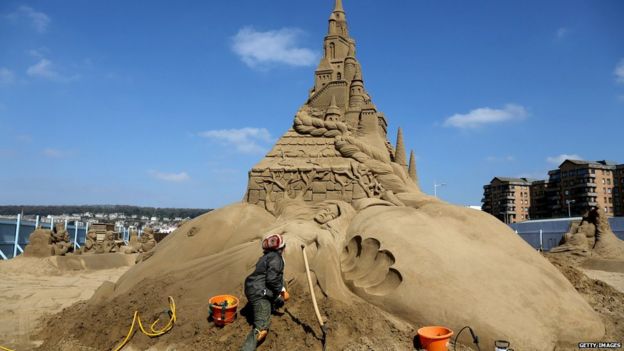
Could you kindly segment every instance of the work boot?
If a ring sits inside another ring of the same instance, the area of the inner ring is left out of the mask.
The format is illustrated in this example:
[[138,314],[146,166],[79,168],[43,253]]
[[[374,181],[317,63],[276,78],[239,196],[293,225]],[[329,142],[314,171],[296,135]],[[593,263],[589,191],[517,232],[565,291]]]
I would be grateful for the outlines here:
[[268,330],[259,330],[259,332],[256,328],[257,333],[256,335],[256,339],[258,344],[262,342],[263,342],[266,337],[268,333]]

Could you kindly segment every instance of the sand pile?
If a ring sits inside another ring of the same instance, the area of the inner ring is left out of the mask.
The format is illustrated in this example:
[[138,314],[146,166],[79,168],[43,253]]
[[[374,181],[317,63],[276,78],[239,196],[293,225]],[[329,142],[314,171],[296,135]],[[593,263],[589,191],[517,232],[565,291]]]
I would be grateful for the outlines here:
[[[209,340],[220,347],[231,347],[226,333],[208,340],[207,301],[210,296],[227,293],[242,297],[241,284],[261,254],[259,239],[267,233],[278,232],[284,235],[286,242],[287,281],[304,282],[300,244],[306,245],[319,295],[326,298],[323,303],[328,314],[339,311],[336,321],[344,321],[347,339],[367,337],[387,316],[406,338],[422,325],[444,324],[457,331],[466,324],[474,327],[485,345],[492,344],[495,338],[510,340],[514,345],[537,349],[543,345],[550,349],[561,343],[600,338],[604,332],[603,322],[558,271],[499,221],[484,214],[451,206],[432,199],[419,199],[403,196],[403,200],[418,203],[418,208],[392,206],[383,201],[367,201],[353,206],[337,201],[310,206],[295,200],[287,203],[274,216],[255,205],[239,203],[206,214],[186,224],[161,242],[149,259],[133,267],[115,284],[104,284],[90,301],[64,312],[48,322],[45,347],[52,347],[63,339],[74,340],[72,345],[110,347],[125,336],[134,310],[138,309],[150,320],[167,307],[167,295],[177,300],[180,322],[169,335],[150,341],[139,336],[133,341],[139,349],[149,343],[186,347]],[[315,322],[308,301],[299,288],[299,295],[292,309],[301,308],[305,324],[314,330]],[[227,328],[233,336],[243,337],[250,327],[239,323]],[[315,340],[312,332],[297,338],[297,347],[305,348]],[[378,337],[393,335],[392,329],[382,329]],[[286,337],[277,330],[275,342]],[[336,240],[345,243],[341,250],[336,249]]]
[[97,288],[105,281],[114,281],[128,269],[128,265],[109,269],[72,271],[67,270],[65,265],[58,265],[58,257],[34,258],[19,257],[8,261],[0,261],[0,280],[2,284],[0,291],[0,345],[11,347],[18,350],[27,350],[32,349],[40,342],[34,335],[34,331],[39,325],[39,319],[43,316],[55,313],[79,301],[89,299]]
[[[618,290],[619,285],[624,279],[624,260],[587,259],[571,253],[557,254],[547,253],[546,257],[560,270],[596,312],[600,314],[606,328],[606,334],[599,340],[608,341],[617,341],[622,342],[624,338],[624,289]],[[591,276],[598,276],[604,279],[592,279]],[[579,348],[570,348],[571,351]]]
[[[160,281],[148,281],[141,285],[139,290],[119,296],[105,304],[82,303],[65,310],[48,321],[41,336],[47,340],[40,349],[51,350],[73,350],[78,345],[90,347],[84,349],[103,350],[110,349],[126,335],[135,309],[140,310],[145,319],[156,319],[168,305],[162,294],[171,294],[176,299],[178,308],[178,322],[171,332],[159,338],[151,339],[139,333],[133,338],[133,348],[143,350],[153,346],[160,351],[172,347],[178,350],[201,350],[205,349],[238,350],[250,328],[243,314],[232,324],[220,329],[207,321],[207,301],[210,296],[204,295],[202,304],[188,304],[187,293],[182,287],[164,287]],[[320,307],[329,320],[327,341],[329,349],[340,350],[412,350],[414,330],[404,323],[390,320],[385,313],[363,302],[356,302],[350,305],[324,298],[319,301]],[[262,348],[269,350],[321,350],[321,331],[316,320],[310,298],[304,284],[293,282],[290,286],[292,296],[282,316],[273,316],[271,333]]]

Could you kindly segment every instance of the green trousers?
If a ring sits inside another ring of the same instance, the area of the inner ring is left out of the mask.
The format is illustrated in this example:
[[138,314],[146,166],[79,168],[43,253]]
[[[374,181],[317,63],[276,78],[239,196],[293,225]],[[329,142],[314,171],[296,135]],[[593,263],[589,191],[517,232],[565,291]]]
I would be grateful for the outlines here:
[[263,298],[249,303],[252,305],[253,313],[253,328],[248,335],[245,342],[241,348],[241,351],[252,351],[256,350],[257,344],[257,336],[260,330],[268,330],[270,325],[271,311],[271,304],[269,300]]

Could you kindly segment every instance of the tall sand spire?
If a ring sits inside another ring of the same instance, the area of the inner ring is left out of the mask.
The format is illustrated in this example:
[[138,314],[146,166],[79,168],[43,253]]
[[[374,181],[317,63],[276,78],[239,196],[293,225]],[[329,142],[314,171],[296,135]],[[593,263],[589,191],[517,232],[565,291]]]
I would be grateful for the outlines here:
[[410,155],[409,166],[408,173],[411,179],[418,185],[418,180],[416,167],[415,162],[415,157],[414,152],[415,151],[411,150]]
[[407,168],[406,150],[405,149],[404,145],[402,129],[400,127],[398,128],[395,154],[395,158],[394,162],[399,164]]

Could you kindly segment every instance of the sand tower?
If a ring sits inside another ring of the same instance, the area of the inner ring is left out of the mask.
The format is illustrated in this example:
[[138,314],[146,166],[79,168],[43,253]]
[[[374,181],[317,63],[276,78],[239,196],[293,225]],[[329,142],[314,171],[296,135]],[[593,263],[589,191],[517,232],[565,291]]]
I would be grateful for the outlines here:
[[296,114],[293,125],[278,141],[271,151],[250,171],[246,197],[246,201],[271,209],[275,203],[286,196],[303,198],[305,202],[317,202],[327,200],[341,200],[349,202],[365,198],[391,198],[389,191],[396,193],[408,189],[415,190],[416,184],[407,172],[407,163],[402,134],[399,130],[396,149],[387,140],[387,121],[383,113],[378,110],[365,88],[361,66],[356,57],[355,40],[350,37],[345,13],[341,1],[336,1],[334,9],[330,15],[328,31],[323,44],[323,55],[314,74],[314,84],[305,103]]

